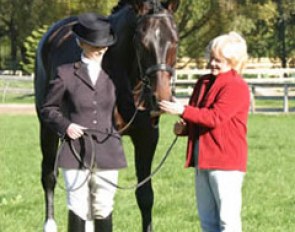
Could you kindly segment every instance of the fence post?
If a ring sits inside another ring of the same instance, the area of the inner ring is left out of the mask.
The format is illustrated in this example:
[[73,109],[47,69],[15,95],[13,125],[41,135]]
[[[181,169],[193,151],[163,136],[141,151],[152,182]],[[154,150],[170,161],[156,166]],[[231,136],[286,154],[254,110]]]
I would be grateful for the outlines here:
[[4,81],[6,82],[4,82],[5,84],[2,95],[2,103],[5,103],[6,99],[6,95],[9,87],[9,82]]
[[255,113],[255,87],[254,85],[250,85],[249,87],[250,95],[250,111],[251,113]]
[[289,112],[288,95],[288,84],[285,84],[284,87],[284,104],[283,102],[284,106],[283,104],[284,112],[287,113]]
[[171,88],[172,95],[175,96],[176,94],[176,82],[177,76],[176,71],[172,77]]

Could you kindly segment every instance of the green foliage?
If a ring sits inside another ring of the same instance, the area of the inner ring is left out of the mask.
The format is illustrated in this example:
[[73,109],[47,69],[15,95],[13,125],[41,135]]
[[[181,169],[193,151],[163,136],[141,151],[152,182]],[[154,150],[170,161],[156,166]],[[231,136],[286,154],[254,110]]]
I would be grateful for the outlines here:
[[[28,49],[23,46],[26,39],[30,36],[32,32],[45,25],[50,25],[60,19],[88,11],[98,12],[106,15],[110,13],[110,9],[118,2],[114,0],[105,1],[97,0],[50,0],[46,1],[42,0],[0,0],[1,9],[0,10],[0,39],[3,37],[10,42],[9,47],[10,53],[8,57],[5,57],[6,60],[11,60],[9,67],[5,68],[15,69],[22,60],[22,65],[26,64],[32,58],[26,56],[28,55],[23,52]],[[0,47],[3,46],[1,39],[0,41]],[[31,70],[32,66],[27,68]]]
[[[58,11],[56,13],[56,17],[62,18],[66,17],[64,15],[65,11],[67,15],[76,15],[83,12],[95,11],[100,13],[106,15],[110,12],[112,7],[115,5],[116,1],[112,0],[112,1],[103,2],[98,0],[90,0],[86,1],[82,0],[70,1],[60,1],[57,6],[64,10],[64,12]],[[47,30],[49,26],[47,25],[42,25],[40,28],[33,30],[33,32],[25,38],[22,46],[25,50],[24,59],[20,63],[22,69],[25,73],[30,74],[34,72],[35,59],[37,46],[40,40],[43,35]],[[50,8],[49,4],[47,7]]]
[[[242,216],[244,232],[276,232],[280,231],[291,232],[295,231],[295,191],[293,191],[295,184],[294,174],[295,170],[295,134],[293,126],[295,120],[293,115],[270,116],[256,115],[250,115],[248,133],[249,151],[248,172],[245,178],[243,193],[243,201]],[[42,231],[44,216],[44,201],[40,178],[41,168],[41,156],[38,137],[38,122],[36,116],[22,116],[0,115],[0,129],[1,133],[0,142],[0,158],[1,162],[0,183],[0,232],[7,232],[16,231],[21,232]],[[194,187],[194,169],[183,169],[186,145],[186,138],[180,137],[163,167],[153,180],[155,199],[153,215],[155,232],[185,232],[200,231],[198,216],[196,210]],[[114,232],[140,231],[141,226],[139,210],[136,203],[133,190],[127,191],[118,190],[114,210]],[[160,127],[160,138],[153,165],[157,165],[171,143],[174,137],[172,133],[173,123],[179,118],[165,115],[161,118]],[[58,185],[55,192],[55,209],[59,232],[66,232],[67,218],[65,193],[62,188],[63,184],[62,175],[60,175]],[[128,185],[133,184],[135,180],[133,150],[129,137],[123,137],[124,149],[127,156],[129,167],[120,171],[119,184]]]
[[[187,56],[193,59],[204,57],[204,50],[210,40],[217,35],[233,30],[240,32],[246,39],[248,43],[249,52],[252,57],[281,57],[284,55],[290,60],[295,57],[295,7],[294,0],[185,0],[181,0],[179,8],[175,15],[179,30],[180,40],[178,56],[180,57]],[[20,60],[25,64],[30,58],[23,52],[28,49],[23,47],[24,42],[32,32],[45,25],[50,25],[60,19],[73,15],[88,11],[92,11],[106,15],[110,14],[112,7],[118,3],[118,0],[110,0],[106,1],[98,0],[24,0],[20,1],[14,0],[0,0],[1,7],[0,10],[0,46],[4,46],[2,41],[9,41],[10,53],[5,59],[10,61],[12,67],[16,67]],[[279,27],[281,20],[284,20],[285,28],[283,29]],[[283,42],[282,35],[284,31],[285,52],[283,52]],[[279,11],[279,5],[282,9],[282,12]]]
[[28,74],[32,74],[34,71],[35,60],[37,47],[40,40],[44,34],[48,29],[49,26],[45,25],[44,26],[38,29],[33,31],[31,35],[27,37],[23,45],[25,49],[26,60],[20,62],[23,71],[24,71]]
[[290,0],[281,0],[283,16],[278,13],[279,1],[269,0],[207,0],[203,1],[195,0],[189,0],[185,1],[181,1],[180,8],[177,13],[177,19],[181,39],[180,43],[179,56],[188,56],[194,58],[203,57],[205,48],[211,39],[216,36],[233,30],[242,34],[246,39],[248,44],[250,57],[282,57],[282,39],[279,35],[278,21],[284,18],[285,22],[285,34],[286,56],[291,59],[295,53],[295,43],[294,38],[295,34],[295,3]]
[[117,1],[115,0],[102,1],[100,0],[86,0],[88,1],[82,0],[68,0],[68,9],[71,13],[71,15],[75,15],[80,13],[85,12],[93,11],[101,14],[106,15],[110,14],[111,10],[114,5],[116,5]]

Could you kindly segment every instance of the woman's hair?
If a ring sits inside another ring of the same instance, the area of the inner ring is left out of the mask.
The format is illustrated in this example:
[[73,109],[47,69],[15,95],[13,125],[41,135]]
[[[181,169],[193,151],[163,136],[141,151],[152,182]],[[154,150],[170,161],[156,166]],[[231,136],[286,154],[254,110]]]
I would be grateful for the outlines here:
[[247,49],[247,45],[245,39],[240,35],[236,32],[230,32],[227,34],[221,35],[213,39],[209,44],[207,48],[207,56],[209,57],[213,55],[214,56],[226,59],[227,61],[231,66],[231,67],[239,72],[241,72],[248,58]]

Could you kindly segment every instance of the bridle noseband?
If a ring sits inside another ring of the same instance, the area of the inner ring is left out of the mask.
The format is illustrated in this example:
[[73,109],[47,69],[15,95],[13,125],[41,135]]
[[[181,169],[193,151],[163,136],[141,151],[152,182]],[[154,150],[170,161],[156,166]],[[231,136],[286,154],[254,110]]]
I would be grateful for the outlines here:
[[167,64],[155,64],[157,65],[150,66],[150,67],[146,69],[145,74],[145,76],[149,77],[153,75],[155,72],[160,71],[164,71],[168,72],[172,77],[174,75],[174,71],[175,72],[173,67]]

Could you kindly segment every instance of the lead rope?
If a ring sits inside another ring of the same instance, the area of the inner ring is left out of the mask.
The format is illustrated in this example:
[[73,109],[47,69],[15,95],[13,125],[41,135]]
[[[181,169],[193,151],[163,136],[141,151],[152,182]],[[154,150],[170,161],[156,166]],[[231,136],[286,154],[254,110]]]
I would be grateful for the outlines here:
[[177,141],[178,137],[179,136],[176,136],[167,150],[165,155],[163,157],[158,165],[151,173],[151,174],[144,179],[140,182],[139,183],[128,186],[121,186],[114,183],[100,176],[97,176],[101,179],[114,187],[118,189],[125,190],[137,189],[142,186],[146,183],[151,180],[154,175],[157,174],[162,167],[169,155],[173,147]]
[[[165,154],[158,165],[151,173],[151,174],[138,183],[128,186],[122,186],[114,183],[103,177],[99,176],[96,177],[98,177],[107,183],[118,189],[125,190],[137,189],[142,186],[149,181],[159,172],[166,160],[170,154],[172,149],[176,143],[178,138],[178,136],[176,136],[168,148]],[[75,191],[81,188],[87,181],[90,175],[95,174],[95,155],[94,142],[92,137],[91,134],[85,133],[84,133],[90,140],[92,150],[91,153],[91,162],[89,166],[86,165],[82,160],[80,156],[76,150],[72,140],[69,140],[70,146],[74,154],[74,155],[82,164],[89,172],[85,179],[78,187],[74,188],[71,188],[67,191]],[[58,183],[57,179],[58,167],[58,162],[61,151],[66,141],[67,140],[63,140],[58,150],[54,166],[54,177],[56,182]],[[67,190],[65,188],[60,185],[59,185],[63,190]]]

